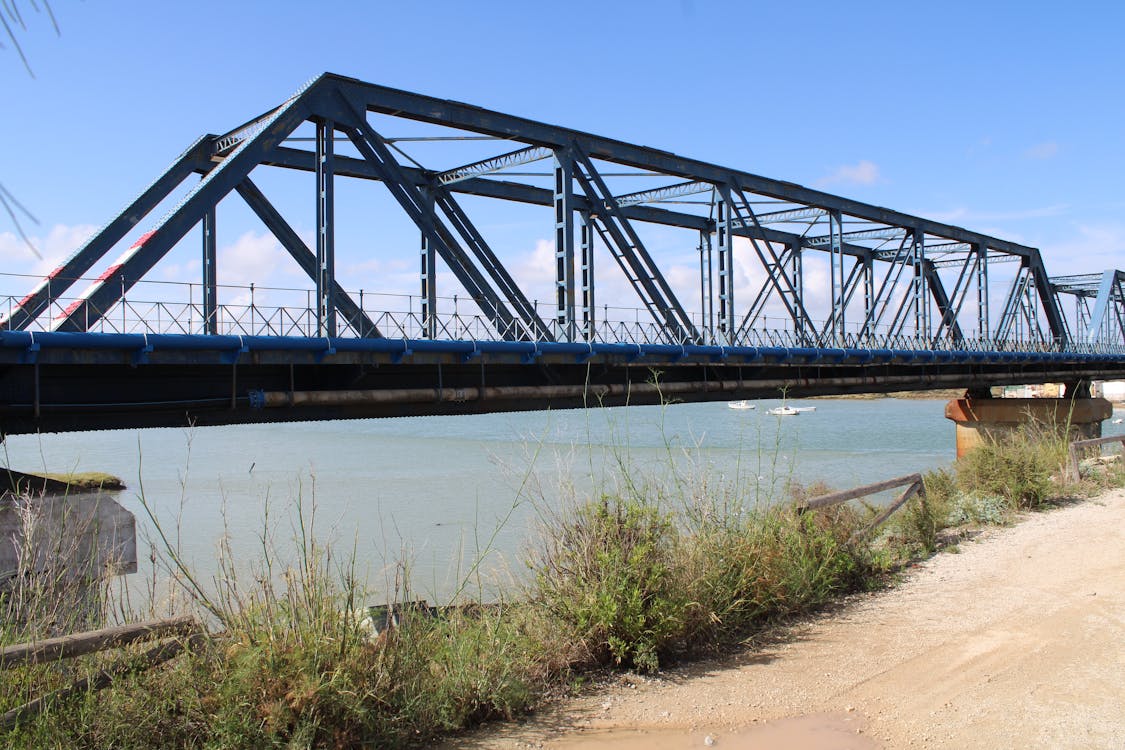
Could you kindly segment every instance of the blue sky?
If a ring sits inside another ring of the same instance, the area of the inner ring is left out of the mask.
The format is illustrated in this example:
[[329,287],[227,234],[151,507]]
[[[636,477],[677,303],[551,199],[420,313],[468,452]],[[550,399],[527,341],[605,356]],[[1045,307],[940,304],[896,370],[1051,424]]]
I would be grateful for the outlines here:
[[[0,179],[42,222],[30,232],[54,260],[113,215],[199,134],[229,129],[279,103],[310,78],[324,71],[479,105],[688,155],[983,231],[1041,248],[1052,275],[1125,266],[1125,148],[1122,144],[1125,5],[1107,2],[1050,3],[714,2],[699,0],[628,2],[229,3],[83,2],[56,0],[52,6],[62,32],[56,36],[47,17],[20,2],[27,28],[18,35],[36,76],[31,78],[9,44],[0,54],[4,115],[0,122]],[[41,272],[42,266],[17,241],[6,218],[0,215],[0,256],[8,273]],[[234,237],[222,237],[228,255],[249,230],[237,225]]]

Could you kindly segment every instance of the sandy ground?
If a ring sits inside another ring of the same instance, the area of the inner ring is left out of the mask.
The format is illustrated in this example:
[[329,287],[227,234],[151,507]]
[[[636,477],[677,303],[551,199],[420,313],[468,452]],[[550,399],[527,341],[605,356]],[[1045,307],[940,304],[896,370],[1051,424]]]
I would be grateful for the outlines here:
[[623,677],[617,684],[546,709],[522,724],[487,728],[449,743],[454,748],[552,748],[571,750],[608,746],[654,750],[697,747],[831,749],[904,748],[1125,748],[1125,491],[1116,491],[1097,499],[1025,518],[1016,526],[989,532],[911,569],[896,589],[855,598],[836,611],[791,629],[784,637],[720,661],[693,665],[657,678]]

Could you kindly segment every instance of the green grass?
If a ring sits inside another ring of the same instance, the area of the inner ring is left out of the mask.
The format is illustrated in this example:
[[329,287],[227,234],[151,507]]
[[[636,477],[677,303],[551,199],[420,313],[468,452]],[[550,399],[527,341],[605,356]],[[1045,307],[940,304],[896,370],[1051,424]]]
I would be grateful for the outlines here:
[[[1077,482],[1065,480],[1068,443],[1064,428],[1032,424],[1015,433],[987,441],[960,459],[950,468],[928,472],[924,477],[925,494],[913,499],[888,523],[883,542],[899,560],[932,554],[941,547],[943,532],[1007,524],[1012,522],[1020,512],[1037,510],[1065,499],[1092,495],[1111,487],[1125,486],[1125,466],[1119,461],[1100,467]],[[959,534],[946,534],[947,541],[953,542]]]
[[[206,643],[164,665],[122,677],[106,690],[78,695],[0,738],[8,747],[235,748],[414,746],[483,721],[521,716],[552,695],[582,682],[590,669],[658,670],[708,649],[742,640],[777,622],[886,581],[894,566],[939,550],[946,529],[1008,522],[1018,512],[1046,505],[1055,497],[1094,490],[1125,478],[1120,466],[1108,466],[1096,482],[1061,486],[1059,443],[1029,434],[986,446],[947,470],[927,473],[924,495],[913,499],[876,535],[861,534],[873,511],[853,505],[800,513],[795,502],[755,503],[738,484],[719,486],[629,476],[622,494],[609,493],[574,503],[568,510],[542,513],[542,529],[527,558],[528,583],[505,601],[483,604],[461,597],[437,617],[410,611],[397,626],[374,637],[363,617],[367,595],[348,563],[318,544],[311,519],[297,502],[291,548],[279,550],[263,541],[262,556],[251,573],[239,576],[225,547],[215,585],[205,585],[180,563],[172,545],[165,551],[191,609],[211,625]],[[10,669],[0,684],[0,712],[64,684],[126,655],[108,653],[63,664]],[[57,629],[62,606],[53,590],[29,591],[19,623],[9,617],[0,632],[0,646]],[[828,489],[793,486],[788,489],[793,500]],[[402,582],[397,599],[417,598]],[[11,590],[0,602],[14,602]]]
[[40,474],[45,478],[65,484],[73,491],[78,490],[119,490],[125,488],[125,484],[119,477],[103,472],[75,472],[59,474],[51,473]]

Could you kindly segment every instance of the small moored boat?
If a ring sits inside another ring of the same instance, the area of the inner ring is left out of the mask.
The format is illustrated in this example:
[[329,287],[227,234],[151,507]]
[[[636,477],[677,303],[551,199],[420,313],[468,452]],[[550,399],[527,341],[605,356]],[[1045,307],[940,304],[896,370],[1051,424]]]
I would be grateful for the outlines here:
[[815,411],[816,407],[793,407],[785,405],[767,410],[767,414],[777,416],[795,416],[803,412],[810,412]]
[[739,410],[751,410],[756,408],[756,404],[750,402],[746,400],[741,400],[737,401],[732,401],[727,403],[728,408]]

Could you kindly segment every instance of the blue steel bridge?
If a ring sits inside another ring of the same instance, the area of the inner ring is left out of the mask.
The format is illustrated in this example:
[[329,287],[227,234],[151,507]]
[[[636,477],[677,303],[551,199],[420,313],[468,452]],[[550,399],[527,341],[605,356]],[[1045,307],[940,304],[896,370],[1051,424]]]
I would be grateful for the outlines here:
[[[44,278],[5,277],[20,292],[0,301],[0,429],[3,433],[458,413],[614,404],[714,400],[955,387],[981,393],[993,385],[1125,378],[1125,275],[1116,269],[1052,278],[1037,249],[967,229],[663,151],[467,105],[325,73],[270,111],[221,135],[202,135],[64,263]],[[397,252],[417,270],[413,293],[365,288],[336,273],[337,246],[350,236],[338,221],[337,199],[346,182],[390,207],[416,239]],[[217,208],[240,202],[309,279],[299,290],[221,284]],[[553,237],[549,299],[534,299],[486,235],[496,211],[537,210],[540,237]],[[175,250],[195,241],[200,275],[193,283],[164,283],[152,270]],[[654,244],[669,245],[669,236],[694,258],[689,297],[681,277],[676,290]],[[270,175],[283,173],[303,179],[303,214],[267,197]],[[738,286],[736,273],[749,262],[755,287]],[[303,216],[314,217],[313,241],[301,237]]]

